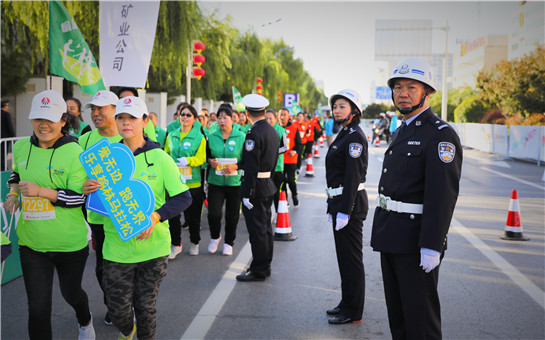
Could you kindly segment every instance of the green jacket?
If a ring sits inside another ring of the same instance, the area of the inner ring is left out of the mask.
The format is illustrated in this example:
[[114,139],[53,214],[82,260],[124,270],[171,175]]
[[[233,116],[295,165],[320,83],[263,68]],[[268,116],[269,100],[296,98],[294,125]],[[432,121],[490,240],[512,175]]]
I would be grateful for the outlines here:
[[[207,158],[237,158],[237,163],[241,161],[243,147],[246,135],[239,130],[233,129],[230,136],[225,141],[219,129],[213,133],[209,135],[208,144]],[[211,168],[208,179],[208,183],[220,186],[241,186],[241,179],[240,170],[237,171],[237,175],[225,176],[217,175],[215,169]]]

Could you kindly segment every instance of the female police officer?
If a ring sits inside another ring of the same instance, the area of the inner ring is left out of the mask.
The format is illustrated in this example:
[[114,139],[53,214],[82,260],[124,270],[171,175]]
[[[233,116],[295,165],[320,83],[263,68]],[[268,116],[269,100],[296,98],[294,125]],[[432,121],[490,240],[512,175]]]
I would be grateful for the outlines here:
[[338,305],[332,309],[327,310],[327,314],[335,316],[328,321],[332,324],[341,324],[361,321],[364,304],[365,281],[362,254],[362,245],[363,241],[362,228],[368,209],[368,200],[364,185],[366,175],[368,158],[366,138],[359,125],[362,108],[362,99],[356,91],[349,89],[345,89],[332,96],[330,102],[335,120],[335,124],[341,127],[339,134],[330,146],[326,157],[327,203],[327,210],[328,218],[333,224],[336,250],[341,279],[342,298]]

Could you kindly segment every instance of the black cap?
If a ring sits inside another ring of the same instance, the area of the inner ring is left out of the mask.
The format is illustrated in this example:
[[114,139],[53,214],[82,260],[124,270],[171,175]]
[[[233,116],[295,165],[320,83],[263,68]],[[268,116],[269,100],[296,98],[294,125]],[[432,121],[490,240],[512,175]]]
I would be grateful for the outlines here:
[[4,99],[2,100],[1,101],[1,105],[2,107],[8,104],[9,104],[9,99]]

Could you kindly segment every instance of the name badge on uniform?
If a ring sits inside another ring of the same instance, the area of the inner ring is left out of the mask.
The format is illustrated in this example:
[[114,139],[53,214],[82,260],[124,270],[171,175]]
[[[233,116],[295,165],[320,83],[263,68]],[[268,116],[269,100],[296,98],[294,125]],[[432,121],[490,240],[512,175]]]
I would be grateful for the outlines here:
[[455,156],[455,147],[452,143],[448,142],[440,142],[438,146],[438,149],[439,157],[444,163],[448,163],[452,162]]
[[361,144],[357,143],[351,143],[349,146],[349,152],[350,156],[354,158],[358,158],[360,156],[363,149],[363,147]]
[[37,197],[28,197],[22,196],[22,214],[24,220],[48,220],[56,218],[55,208],[47,198]]
[[245,145],[246,151],[248,151],[248,152],[253,150],[255,146],[255,141],[251,140],[246,140]]
[[191,180],[192,178],[192,169],[191,167],[183,166],[179,166],[179,169],[181,174],[185,180]]

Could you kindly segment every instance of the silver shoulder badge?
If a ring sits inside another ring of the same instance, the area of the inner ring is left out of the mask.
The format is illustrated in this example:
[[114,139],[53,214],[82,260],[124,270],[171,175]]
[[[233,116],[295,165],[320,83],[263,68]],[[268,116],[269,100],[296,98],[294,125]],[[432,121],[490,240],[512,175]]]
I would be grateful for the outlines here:
[[255,141],[248,139],[250,140],[246,140],[245,145],[246,151],[250,152],[251,151],[253,150],[255,145]]
[[349,153],[352,158],[357,158],[361,155],[363,148],[362,144],[356,143],[351,143],[349,146]]
[[452,143],[448,142],[440,142],[438,145],[438,151],[440,160],[444,162],[445,163],[449,163],[453,161],[455,156],[455,147]]

